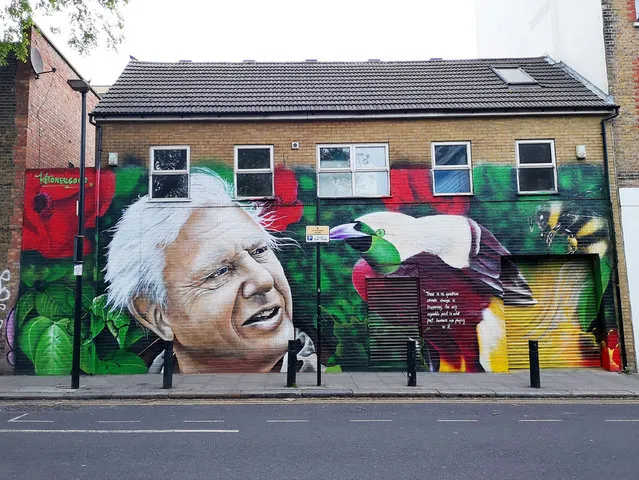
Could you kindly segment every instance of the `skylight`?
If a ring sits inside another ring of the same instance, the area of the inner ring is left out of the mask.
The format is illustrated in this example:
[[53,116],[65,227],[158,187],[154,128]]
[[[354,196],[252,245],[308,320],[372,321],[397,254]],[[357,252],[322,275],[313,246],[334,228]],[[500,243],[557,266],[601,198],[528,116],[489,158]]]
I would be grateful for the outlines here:
[[537,83],[534,79],[519,67],[504,67],[502,68],[493,68],[494,72],[506,83],[509,85],[536,85]]

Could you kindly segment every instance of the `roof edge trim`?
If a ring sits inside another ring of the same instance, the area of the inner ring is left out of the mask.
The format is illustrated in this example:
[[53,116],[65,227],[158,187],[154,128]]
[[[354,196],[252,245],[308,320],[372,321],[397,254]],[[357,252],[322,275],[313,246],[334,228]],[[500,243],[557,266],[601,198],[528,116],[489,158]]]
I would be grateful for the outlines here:
[[583,110],[513,111],[465,112],[435,113],[371,114],[320,114],[316,115],[302,114],[278,115],[208,116],[104,116],[95,113],[90,114],[96,122],[169,122],[202,121],[217,122],[252,121],[323,120],[392,119],[423,118],[458,117],[492,117],[515,116],[531,116],[604,115],[612,113],[615,106],[611,105],[604,108]]
[[546,57],[547,61],[552,65],[556,65],[569,75],[578,81],[582,83],[592,92],[607,103],[607,104],[612,105],[614,104],[613,96],[609,94],[602,90],[589,80],[574,69],[562,61],[561,62],[557,62],[550,57]]

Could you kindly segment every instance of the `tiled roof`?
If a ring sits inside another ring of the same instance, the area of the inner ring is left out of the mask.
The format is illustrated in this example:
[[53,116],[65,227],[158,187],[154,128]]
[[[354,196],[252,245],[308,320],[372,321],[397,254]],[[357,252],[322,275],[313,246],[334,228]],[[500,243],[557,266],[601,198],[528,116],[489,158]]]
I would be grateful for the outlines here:
[[[610,104],[570,73],[563,66],[543,57],[514,59],[438,60],[416,62],[375,62],[221,63],[159,63],[131,61],[93,112],[98,118],[155,116],[172,117],[214,117],[288,115],[479,112],[559,110],[604,110],[612,108]],[[509,86],[492,71],[492,67],[519,66],[539,83],[534,86]]]

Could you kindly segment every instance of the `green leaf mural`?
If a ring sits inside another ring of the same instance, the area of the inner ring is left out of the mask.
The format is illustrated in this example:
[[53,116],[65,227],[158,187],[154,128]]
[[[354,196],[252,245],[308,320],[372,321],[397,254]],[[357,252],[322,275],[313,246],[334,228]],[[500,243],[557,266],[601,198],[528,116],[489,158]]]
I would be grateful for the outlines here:
[[109,374],[141,374],[147,372],[147,367],[143,360],[134,353],[120,350],[109,356],[99,363],[96,373]]
[[144,330],[135,323],[131,323],[128,328],[124,341],[121,348],[125,349],[129,349],[137,342],[142,339],[145,335]]
[[[433,197],[430,185],[412,185],[406,196],[394,194],[394,206],[381,199],[322,199],[319,224],[332,226],[348,223],[371,212],[391,210],[415,217],[446,214],[465,215],[486,227],[514,256],[569,255],[574,248],[567,234],[556,234],[549,240],[536,223],[540,210],[555,202],[575,214],[606,218],[609,213],[601,167],[581,164],[562,165],[558,170],[559,193],[550,195],[517,195],[516,167],[504,163],[500,165],[476,164],[473,169],[474,195],[465,198]],[[107,249],[115,226],[125,209],[148,190],[147,158],[129,156],[124,166],[118,167],[114,197],[108,210],[99,220],[97,250],[86,258],[85,271],[93,272],[94,278],[86,278],[85,291],[98,293],[83,296],[81,369],[88,374],[113,373],[146,373],[148,364],[158,355],[155,335],[143,329],[126,310],[114,310],[106,304],[104,273]],[[74,301],[74,281],[71,258],[52,260],[34,252],[23,252],[21,294],[16,307],[16,320],[21,372],[45,374],[65,372],[69,362]],[[355,250],[340,242],[321,245],[322,321],[322,361],[331,369],[363,369],[369,367],[369,341],[367,305],[353,285],[353,269],[361,257]],[[295,325],[316,339],[316,246],[304,243],[305,226],[316,224],[316,171],[311,167],[293,167],[297,184],[297,200],[303,203],[302,217],[298,222],[287,225],[285,231],[274,235],[290,237],[300,243],[296,246],[284,246],[276,254],[286,274],[292,294]],[[607,321],[614,316],[606,294],[611,270],[609,253],[602,255],[595,284]],[[229,182],[233,182],[233,167],[218,159],[198,160],[197,167],[211,168]],[[585,330],[592,327],[592,314],[578,307],[580,325]],[[580,240],[576,254],[591,253],[584,250],[585,241]],[[426,172],[420,178],[430,178],[430,170],[418,169]],[[59,359],[60,367],[53,366]]]
[[36,295],[34,291],[30,291],[23,295],[20,299],[17,304],[16,309],[16,319],[17,325],[19,329],[23,326],[24,322],[27,317],[35,307],[35,297]]
[[42,335],[53,323],[53,321],[46,317],[40,316],[29,321],[21,328],[19,338],[19,343],[23,352],[31,361],[35,363],[38,343]]
[[67,375],[71,372],[72,356],[72,340],[64,328],[56,323],[48,327],[42,334],[37,345],[35,362],[35,370],[37,375]]
[[80,367],[83,372],[90,374],[96,373],[96,365],[99,361],[97,355],[95,346],[92,342],[82,345],[81,349],[80,362]]
[[36,292],[35,303],[37,311],[42,315],[51,318],[55,318],[62,315],[67,316],[73,315],[73,307],[69,305],[69,297],[73,297],[73,291],[68,287],[57,285],[50,285],[43,291]]

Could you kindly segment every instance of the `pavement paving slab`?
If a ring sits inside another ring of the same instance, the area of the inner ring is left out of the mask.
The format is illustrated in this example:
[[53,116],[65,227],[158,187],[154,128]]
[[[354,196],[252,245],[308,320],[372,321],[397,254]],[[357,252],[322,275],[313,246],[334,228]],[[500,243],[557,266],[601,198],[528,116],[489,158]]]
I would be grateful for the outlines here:
[[252,398],[403,397],[481,398],[485,397],[520,398],[639,398],[639,375],[613,373],[598,369],[541,371],[541,389],[530,388],[528,371],[495,374],[489,373],[457,374],[418,372],[417,387],[407,387],[406,372],[350,372],[322,374],[322,387],[316,387],[317,373],[297,373],[296,388],[286,388],[286,373],[252,374],[176,374],[173,378],[173,389],[162,390],[162,375],[83,376],[80,381],[81,389],[70,390],[70,377],[0,376],[0,400],[62,400],[71,398],[120,399],[163,398],[187,399],[210,398]]

